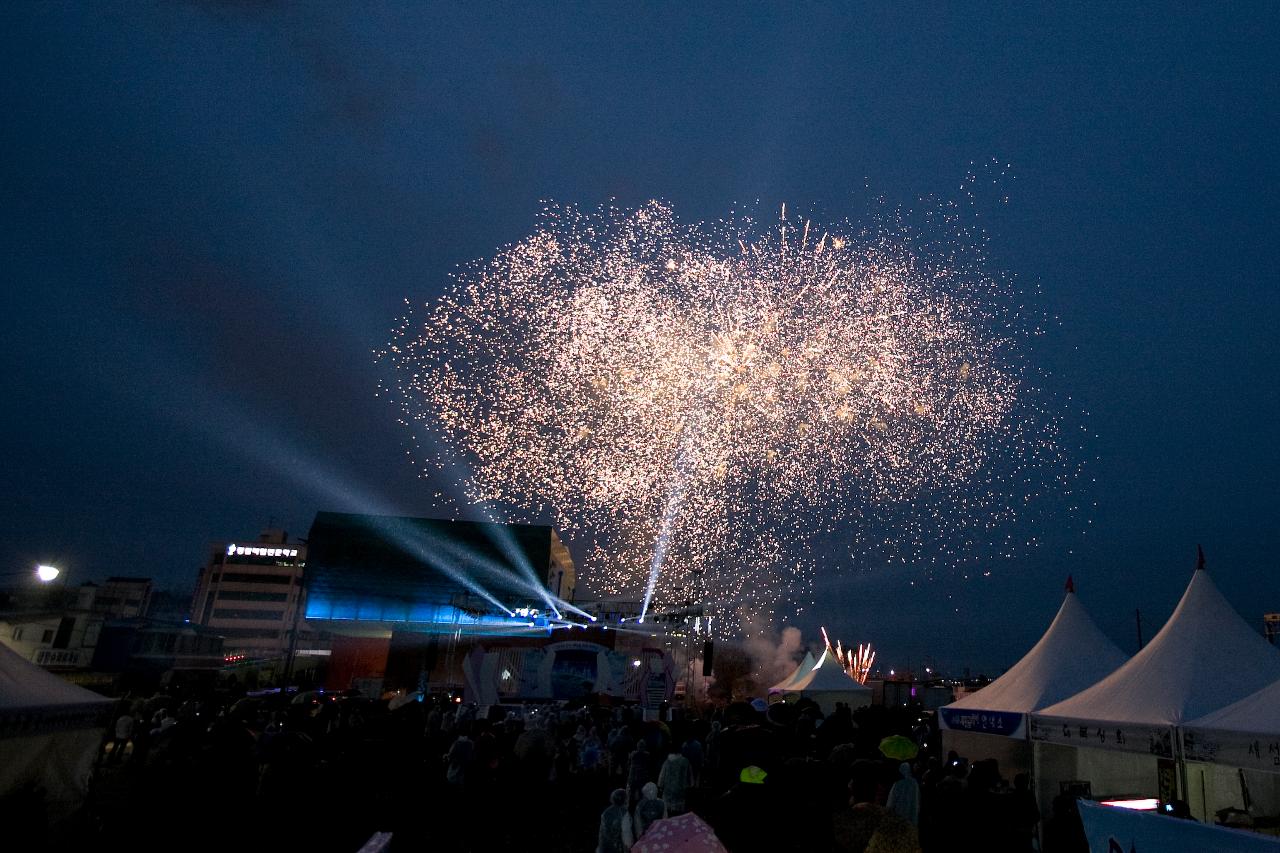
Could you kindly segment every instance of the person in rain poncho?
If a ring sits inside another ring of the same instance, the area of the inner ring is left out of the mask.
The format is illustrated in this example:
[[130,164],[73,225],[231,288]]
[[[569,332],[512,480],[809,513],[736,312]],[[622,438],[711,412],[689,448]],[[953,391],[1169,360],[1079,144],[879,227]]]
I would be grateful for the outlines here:
[[903,762],[899,767],[901,778],[891,787],[886,803],[887,810],[901,817],[913,826],[918,826],[920,797],[919,792],[919,785],[913,777],[910,764]]
[[646,742],[641,740],[630,756],[628,769],[627,784],[628,803],[632,808],[638,802],[644,784],[650,780],[652,776],[651,756]]
[[635,809],[634,823],[636,840],[642,838],[649,827],[658,820],[668,817],[668,811],[666,803],[658,797],[658,785],[652,782],[643,785],[641,798]]
[[658,779],[658,788],[670,814],[675,815],[682,813],[686,810],[687,789],[692,785],[692,769],[690,761],[680,752],[679,747],[673,744],[669,754],[661,768]]
[[632,826],[632,819],[626,807],[628,793],[623,789],[615,789],[611,794],[609,806],[602,812],[601,816],[596,853],[626,853],[635,842]]

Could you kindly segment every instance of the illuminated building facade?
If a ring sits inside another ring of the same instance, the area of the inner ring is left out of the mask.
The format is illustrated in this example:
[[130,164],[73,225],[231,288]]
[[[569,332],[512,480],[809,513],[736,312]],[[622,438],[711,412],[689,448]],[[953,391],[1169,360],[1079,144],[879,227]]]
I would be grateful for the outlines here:
[[1280,613],[1269,613],[1263,615],[1264,625],[1264,633],[1268,641],[1274,645],[1280,643]]
[[319,513],[307,535],[306,623],[332,636],[327,685],[342,688],[374,683],[395,689],[462,689],[465,662],[475,643],[495,638],[535,644],[554,642],[552,631],[566,626],[563,617],[571,611],[577,575],[569,552],[552,527],[390,516]]
[[209,561],[200,571],[192,604],[191,621],[224,638],[224,648],[228,654],[243,655],[251,659],[283,659],[288,653],[302,598],[302,583],[307,554],[307,545],[290,541],[284,530],[266,530],[256,540],[224,542],[213,546]]
[[552,527],[543,526],[319,512],[307,537],[309,553],[306,620],[329,622],[328,629],[348,633],[386,636],[393,630],[441,633],[516,635],[545,630],[548,620],[573,598],[576,575],[570,554]]

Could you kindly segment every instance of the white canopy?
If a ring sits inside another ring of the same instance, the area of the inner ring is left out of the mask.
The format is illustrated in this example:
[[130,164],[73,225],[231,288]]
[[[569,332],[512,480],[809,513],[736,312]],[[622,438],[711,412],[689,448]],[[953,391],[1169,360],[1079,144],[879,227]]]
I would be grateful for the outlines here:
[[1153,726],[1170,726],[1201,717],[1280,680],[1280,653],[1236,613],[1204,570],[1198,568],[1169,621],[1145,648],[1107,677],[1070,698],[1047,707],[1035,715],[1079,721],[1098,721]]
[[788,695],[813,699],[825,714],[834,711],[837,701],[855,708],[870,704],[872,691],[848,675],[841,663],[829,650],[825,650],[812,669],[797,680],[785,691]]
[[44,790],[51,816],[57,816],[73,807],[83,795],[100,739],[103,717],[109,710],[112,700],[67,682],[27,661],[8,648],[0,646],[0,796],[27,784],[34,783]]
[[820,691],[840,691],[845,690],[865,692],[869,695],[872,691],[849,676],[844,667],[829,650],[824,650],[822,655],[810,671],[795,681],[786,692],[802,693]]
[[806,651],[804,657],[798,666],[784,679],[769,689],[769,693],[787,692],[794,683],[815,667],[816,662],[811,652]]
[[1115,670],[1127,660],[1127,656],[1097,627],[1073,592],[1068,591],[1055,618],[1037,644],[1003,675],[989,685],[950,704],[946,708],[1025,713],[1035,711],[1065,699],[1092,685]]
[[94,719],[112,700],[73,684],[29,662],[9,648],[0,645],[0,738],[9,735],[18,727],[29,730],[42,717],[57,716],[62,722],[58,726],[65,729],[68,716],[84,715]]

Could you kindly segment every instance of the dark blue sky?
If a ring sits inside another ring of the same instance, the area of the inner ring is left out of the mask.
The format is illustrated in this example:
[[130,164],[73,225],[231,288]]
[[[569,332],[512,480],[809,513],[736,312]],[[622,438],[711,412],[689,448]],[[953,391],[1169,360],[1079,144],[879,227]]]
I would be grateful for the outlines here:
[[400,4],[344,15],[335,4],[228,2],[6,5],[0,12],[2,314],[3,564],[8,569],[58,559],[75,581],[119,572],[189,586],[208,540],[252,535],[271,518],[302,534],[317,509],[430,511],[429,491],[415,478],[393,410],[373,396],[379,369],[371,358],[404,306],[436,295],[453,268],[527,234],[544,198],[583,205],[665,198],[687,219],[719,217],[738,201],[858,213],[871,193],[897,205],[956,193],[971,163],[1009,162],[1008,201],[986,217],[994,265],[1043,290],[1037,306],[1060,319],[1032,356],[1090,417],[1094,513],[1089,535],[1050,530],[1046,547],[975,582],[940,578],[909,587],[910,570],[839,579],[818,616],[845,640],[873,639],[898,667],[932,652],[940,662],[996,668],[1016,660],[1052,617],[1068,570],[1103,628],[1131,650],[1133,608],[1142,607],[1149,637],[1176,603],[1202,541],[1219,584],[1251,623],[1280,606],[1276,577],[1280,342],[1277,225],[1280,9],[1273,4],[985,4],[977,12],[852,3],[826,12],[676,4],[663,6]]

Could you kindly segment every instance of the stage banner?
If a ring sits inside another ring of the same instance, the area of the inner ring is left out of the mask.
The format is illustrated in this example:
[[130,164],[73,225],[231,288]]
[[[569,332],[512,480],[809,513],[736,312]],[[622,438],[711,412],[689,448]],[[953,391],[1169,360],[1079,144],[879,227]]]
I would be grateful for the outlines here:
[[1148,754],[1166,758],[1173,758],[1173,731],[1171,727],[1147,724],[1138,724],[1061,718],[1032,715],[1030,721],[1030,739],[1034,741],[1080,747],[1090,747]]
[[1102,805],[1086,800],[1078,800],[1090,853],[1213,853],[1231,851],[1242,853],[1279,853],[1280,839],[1255,833],[1208,825],[1188,820],[1183,820],[1153,812],[1144,812]]
[[938,710],[941,728],[945,729],[1020,738],[1025,736],[1026,729],[1025,725],[1026,715],[1018,712],[988,711],[943,707]]

